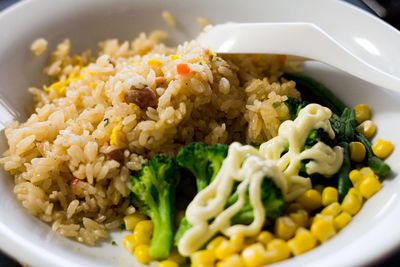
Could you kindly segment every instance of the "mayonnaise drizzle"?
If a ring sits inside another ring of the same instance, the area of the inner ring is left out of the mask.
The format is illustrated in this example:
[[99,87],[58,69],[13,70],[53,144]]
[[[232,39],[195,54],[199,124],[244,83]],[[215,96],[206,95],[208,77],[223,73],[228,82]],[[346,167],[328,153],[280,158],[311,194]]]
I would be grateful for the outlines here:
[[[312,186],[309,178],[298,175],[300,162],[304,159],[311,159],[306,168],[308,175],[317,172],[328,177],[336,173],[339,169],[343,160],[343,151],[341,147],[331,148],[320,141],[309,149],[301,151],[309,132],[315,129],[322,128],[334,139],[334,134],[329,121],[331,114],[330,110],[317,104],[310,104],[303,108],[295,120],[283,122],[279,129],[278,136],[261,145],[259,150],[251,146],[234,143],[230,145],[228,153],[217,175],[211,184],[197,194],[186,210],[186,218],[192,226],[179,241],[178,250],[182,255],[187,256],[196,251],[216,234],[220,232],[228,236],[238,233],[242,233],[246,236],[256,235],[261,229],[265,222],[266,214],[261,199],[261,185],[264,178],[271,178],[280,189],[286,201],[292,201]],[[243,207],[248,189],[250,203],[254,210],[254,221],[248,225],[230,225],[231,218]],[[227,200],[231,194],[235,181],[240,183],[237,188],[238,199],[231,207],[225,208]],[[289,150],[281,157],[282,152]]]

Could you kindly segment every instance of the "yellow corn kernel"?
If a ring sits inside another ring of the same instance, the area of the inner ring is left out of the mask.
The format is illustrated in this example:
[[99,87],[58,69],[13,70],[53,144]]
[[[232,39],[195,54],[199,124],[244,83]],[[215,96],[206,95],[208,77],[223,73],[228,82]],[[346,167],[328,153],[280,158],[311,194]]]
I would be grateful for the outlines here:
[[256,243],[247,247],[243,250],[241,255],[243,262],[244,263],[246,267],[251,267],[260,266],[264,265],[268,263],[268,260],[266,252],[263,245],[260,243]]
[[364,104],[359,104],[354,108],[355,112],[355,117],[357,122],[360,123],[364,122],[365,121],[370,119],[371,118],[371,114],[370,110],[368,106]]
[[224,237],[222,236],[217,236],[217,237],[210,241],[207,246],[206,249],[212,251],[213,251],[219,246],[221,242],[226,241],[228,240]]
[[134,252],[134,256],[135,255],[138,262],[144,264],[148,264],[152,259],[149,252],[149,245],[139,245],[135,248]]
[[374,122],[370,120],[366,120],[356,127],[356,130],[361,133],[364,137],[368,139],[374,136],[376,132],[376,126]]
[[383,159],[389,156],[392,152],[394,148],[392,143],[389,141],[384,140],[382,139],[378,139],[372,146],[373,153],[378,157],[382,159]]
[[159,60],[157,59],[151,59],[147,61],[147,64],[150,66],[158,67],[162,66],[163,63]]
[[[311,232],[303,228],[299,228],[298,232],[297,230],[295,237],[288,241],[287,243],[290,249],[294,256],[296,256],[306,252],[312,249],[316,246],[317,242],[316,238],[311,234]],[[299,231],[301,229],[303,230]]]
[[296,224],[290,217],[286,216],[280,216],[275,222],[275,232],[277,236],[278,237],[287,240],[291,238],[294,235],[297,228],[297,226]]
[[179,254],[179,253],[176,248],[172,248],[172,249],[167,259],[168,260],[169,260],[179,263],[177,264],[182,264],[186,262],[186,258]]
[[244,235],[243,233],[235,233],[237,234],[233,234],[230,238],[230,242],[232,245],[235,251],[239,251],[243,249],[245,236]]
[[163,260],[165,261],[161,261],[158,266],[159,267],[179,267],[178,263],[171,260]]
[[344,211],[337,216],[333,219],[334,225],[337,230],[341,230],[343,228],[349,223],[351,222],[352,218],[352,217],[348,212]]
[[324,219],[320,218],[322,219],[316,219],[311,226],[311,233],[321,242],[325,242],[336,234],[336,232],[335,228],[333,224],[333,219],[327,220],[328,219]]
[[321,212],[322,215],[328,215],[335,216],[340,213],[342,209],[341,205],[337,202],[333,202],[335,203],[332,203],[323,209]]
[[363,201],[363,198],[361,194],[358,189],[357,189],[353,187],[349,189],[348,193],[355,195],[361,203],[362,205]]
[[202,250],[192,253],[190,257],[191,259],[191,263],[196,266],[201,265],[213,265],[215,261],[215,256],[213,251],[206,249],[208,250]]
[[300,209],[293,213],[290,213],[289,216],[299,227],[304,227],[308,225],[308,220],[309,220],[307,211],[303,209]]
[[271,232],[267,231],[263,231],[259,233],[257,237],[257,241],[260,242],[266,246],[273,238],[274,240],[274,236]]
[[338,192],[336,188],[332,187],[326,187],[322,192],[322,204],[323,206],[327,206],[330,205],[330,204],[338,201]]
[[321,195],[317,190],[313,189],[310,189],[305,192],[298,198],[296,199],[296,203],[297,202],[303,206],[306,209],[310,211],[314,210],[322,206],[322,200]]
[[352,161],[357,162],[362,162],[364,159],[366,154],[366,150],[364,145],[360,142],[350,142],[349,146],[350,152],[350,157]]
[[360,173],[364,176],[371,174],[374,174],[373,170],[369,167],[364,167],[360,169]]
[[281,261],[290,257],[290,249],[286,242],[284,240],[280,239],[274,239],[268,243],[267,248],[268,256],[269,260],[271,263]]
[[221,260],[226,258],[235,253],[236,251],[234,246],[230,241],[224,240],[219,245],[215,250],[214,252],[217,259]]
[[146,216],[138,212],[135,213],[130,215],[128,215],[123,218],[126,230],[133,230],[139,221],[146,219]]
[[133,235],[134,235],[136,244],[139,245],[144,244],[149,245],[151,240],[151,236],[153,231],[153,223],[150,221],[152,220],[143,220],[138,222],[134,230]]
[[362,202],[359,197],[355,194],[354,194],[349,191],[345,197],[344,198],[341,205],[342,206],[342,210],[347,212],[352,215],[354,215],[360,210],[362,203]]
[[364,178],[363,174],[359,170],[355,169],[351,171],[350,171],[349,175],[349,179],[350,179],[352,183],[355,188],[358,188]]
[[125,249],[129,252],[133,254],[136,246],[133,233],[129,235],[125,236],[122,241],[122,243]]
[[170,55],[170,60],[172,61],[176,60],[180,58],[178,55]]
[[218,262],[216,266],[219,267],[240,267],[244,266],[239,255],[238,254],[234,254],[230,256],[222,261]]
[[372,176],[368,176],[362,181],[359,188],[361,195],[367,199],[368,199],[371,197],[382,188],[382,186],[380,182],[376,177]]
[[95,82],[91,82],[91,85],[92,89],[96,89],[98,84]]

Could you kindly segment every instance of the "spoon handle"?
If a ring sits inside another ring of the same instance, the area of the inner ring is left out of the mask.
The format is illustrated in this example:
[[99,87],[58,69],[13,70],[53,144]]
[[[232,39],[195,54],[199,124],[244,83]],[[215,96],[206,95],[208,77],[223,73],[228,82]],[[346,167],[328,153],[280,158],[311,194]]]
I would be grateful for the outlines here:
[[209,48],[216,53],[247,54],[257,53],[258,54],[282,54],[302,57],[307,59],[322,62],[344,71],[359,78],[385,88],[400,92],[400,78],[366,62],[366,61],[350,52],[341,44],[313,23],[230,23],[217,25],[199,37],[199,42],[205,47]]

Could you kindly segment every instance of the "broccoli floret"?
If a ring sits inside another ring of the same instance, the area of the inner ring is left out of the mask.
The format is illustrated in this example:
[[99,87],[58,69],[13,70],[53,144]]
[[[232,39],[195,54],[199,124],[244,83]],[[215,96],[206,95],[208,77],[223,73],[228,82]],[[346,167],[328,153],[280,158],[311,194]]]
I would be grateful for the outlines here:
[[[263,180],[261,187],[261,197],[264,208],[266,212],[266,223],[267,225],[275,221],[275,219],[282,215],[284,211],[284,201],[283,196],[281,191],[275,184],[271,178],[265,177]],[[245,195],[245,204],[241,209],[231,220],[231,224],[243,224],[247,225],[251,223],[254,219],[253,207],[250,202],[248,192]],[[227,202],[227,207],[228,207],[235,203],[238,199],[238,193],[234,192],[229,198]]]
[[[195,176],[197,188],[197,192],[199,192],[209,185],[213,179],[214,179],[221,167],[223,162],[227,155],[229,147],[228,145],[218,144],[211,146],[207,146],[203,143],[198,142],[194,142],[180,149],[176,158],[177,162],[180,166],[189,170]],[[177,231],[175,234],[175,244],[177,244],[180,239],[187,230],[191,228],[190,224],[184,216],[180,223]]]
[[296,119],[301,109],[307,105],[309,103],[305,101],[301,101],[297,99],[292,97],[288,97],[288,99],[284,102],[286,106],[287,106],[289,110],[290,120],[292,120]]
[[203,143],[196,142],[188,145],[180,149],[177,156],[177,163],[182,167],[187,169],[192,172],[196,179],[197,191],[199,192],[207,186],[214,179],[218,172],[227,154],[229,146],[220,144],[217,144],[213,146],[207,146]]
[[154,158],[144,165],[137,175],[131,177],[132,192],[131,197],[131,203],[143,213],[150,217],[154,225],[153,233],[150,248],[150,255],[156,259],[164,259],[169,255],[171,246],[173,239],[173,217],[175,194],[176,187],[180,179],[180,168],[172,158],[167,158],[161,155],[156,155]]

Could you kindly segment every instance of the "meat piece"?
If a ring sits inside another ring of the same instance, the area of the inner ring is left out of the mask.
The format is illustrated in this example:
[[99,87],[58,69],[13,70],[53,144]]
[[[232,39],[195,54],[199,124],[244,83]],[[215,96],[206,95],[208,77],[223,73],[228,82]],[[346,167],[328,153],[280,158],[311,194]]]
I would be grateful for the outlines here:
[[147,109],[149,107],[156,107],[157,105],[157,97],[155,93],[152,89],[148,87],[144,87],[143,89],[132,89],[128,91],[125,95],[125,101],[128,103],[133,103],[137,105],[141,108],[143,109]]
[[116,149],[111,151],[106,154],[106,160],[114,160],[121,163],[124,161],[124,154],[122,150],[120,149]]

